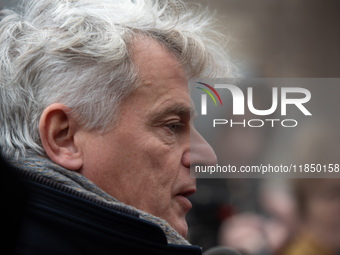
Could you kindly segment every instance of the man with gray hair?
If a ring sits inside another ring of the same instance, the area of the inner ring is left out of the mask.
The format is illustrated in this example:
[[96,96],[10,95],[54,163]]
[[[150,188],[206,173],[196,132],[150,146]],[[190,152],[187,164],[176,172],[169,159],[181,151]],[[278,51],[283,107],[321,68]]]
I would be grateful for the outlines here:
[[[82,254],[92,251],[98,254],[114,253],[133,254],[146,252],[150,254],[200,254],[201,250],[185,241],[188,229],[185,216],[192,206],[187,197],[196,191],[195,179],[190,178],[190,166],[215,164],[216,156],[211,148],[194,128],[190,117],[193,111],[189,96],[188,79],[196,77],[215,77],[220,71],[225,76],[231,74],[233,68],[223,50],[215,40],[220,35],[211,29],[211,18],[206,11],[191,9],[181,1],[138,0],[27,0],[22,2],[18,12],[3,10],[0,26],[0,139],[1,153],[24,181],[29,193],[21,227],[16,242],[15,253],[22,254]],[[190,134],[196,138],[190,145]]]

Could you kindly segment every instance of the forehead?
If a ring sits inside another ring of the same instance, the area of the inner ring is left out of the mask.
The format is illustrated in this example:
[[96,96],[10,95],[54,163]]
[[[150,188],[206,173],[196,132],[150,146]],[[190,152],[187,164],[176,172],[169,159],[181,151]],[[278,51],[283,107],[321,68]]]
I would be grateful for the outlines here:
[[184,69],[180,66],[178,61],[176,57],[164,46],[152,39],[146,36],[143,37],[139,36],[131,48],[132,54],[132,60],[138,69],[139,73],[139,77],[142,82],[147,85],[152,83],[153,80],[157,79],[177,79],[181,78],[186,80],[186,75]]
[[149,108],[160,107],[164,105],[177,103],[190,107],[190,103],[188,85],[186,74],[176,58],[169,50],[152,39],[145,37],[139,37],[131,47],[132,59],[138,70],[138,77],[142,84],[132,94],[136,102],[147,104]]

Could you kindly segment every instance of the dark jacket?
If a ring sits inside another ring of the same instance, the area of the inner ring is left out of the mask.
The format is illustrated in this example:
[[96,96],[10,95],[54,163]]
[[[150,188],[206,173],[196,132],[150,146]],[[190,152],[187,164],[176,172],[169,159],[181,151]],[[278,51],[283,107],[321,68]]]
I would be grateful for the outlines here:
[[168,244],[166,237],[163,231],[158,225],[139,218],[136,212],[99,201],[42,176],[36,175],[11,167],[1,159],[2,186],[1,186],[3,198],[2,202],[3,222],[3,232],[5,236],[3,250],[13,254],[57,255],[78,254],[176,254],[201,254],[201,250],[198,246]]

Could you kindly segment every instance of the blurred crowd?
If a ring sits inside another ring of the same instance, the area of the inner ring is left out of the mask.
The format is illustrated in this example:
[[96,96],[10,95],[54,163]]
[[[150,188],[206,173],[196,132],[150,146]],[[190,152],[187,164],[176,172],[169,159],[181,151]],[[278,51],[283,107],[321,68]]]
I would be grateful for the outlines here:
[[[310,174],[296,178],[208,179],[198,179],[198,192],[193,198],[194,208],[188,217],[189,223],[194,226],[191,230],[190,235],[191,241],[201,245],[205,248],[216,246],[227,246],[235,249],[246,255],[333,255],[340,254],[340,178],[315,178]],[[323,121],[306,121],[299,129],[290,148],[292,156],[290,159],[292,163],[298,165],[307,163],[312,164],[328,165],[330,163],[338,163],[338,144],[337,123],[319,124]],[[265,158],[267,148],[272,136],[281,135],[274,133],[270,134],[264,129],[255,129],[240,127],[236,127],[225,133],[223,138],[215,134],[219,139],[218,146],[224,147],[215,149],[222,165],[229,163],[235,165],[244,164],[253,165]]]
[[[221,245],[233,247],[246,255],[271,254],[276,255],[315,255],[340,254],[340,179],[291,178],[283,179],[198,179],[198,190],[192,199],[194,206],[188,217],[191,242],[206,248]],[[274,1],[267,0],[251,1],[239,1],[235,0],[221,1],[198,0],[209,7],[217,9],[223,24],[222,29],[237,39],[231,53],[239,57],[247,66],[246,74],[252,77],[271,77],[324,78],[339,77],[340,52],[338,43],[340,39],[339,22],[340,2],[328,0]],[[312,100],[323,95],[324,103],[315,105],[312,110],[314,123],[307,123],[296,136],[272,134],[268,129],[257,130],[246,128],[232,130],[223,137],[225,147],[223,151],[225,161],[236,165],[241,163],[251,165],[263,160],[264,153],[279,164],[281,159],[288,163],[336,163],[339,137],[337,129],[339,123],[337,115],[339,90],[331,92],[321,85],[312,95]],[[282,147],[282,150],[267,152],[271,141]],[[316,119],[316,115],[325,115],[329,109],[334,109],[324,120]],[[295,142],[290,149],[285,145]],[[325,123],[321,127],[316,123]]]
[[[240,251],[243,255],[312,255],[316,254],[335,255],[340,253],[340,179],[294,179],[286,180],[285,184],[275,181],[265,181],[260,185],[261,189],[257,198],[252,193],[243,203],[253,199],[258,201],[258,210],[241,210],[230,203],[205,205],[195,209],[192,213],[199,217],[201,229],[191,229],[192,242],[199,243],[204,247],[208,248],[221,245],[230,247]],[[226,181],[225,186],[237,185],[243,186],[242,190],[247,190],[254,179],[235,179]],[[191,217],[189,222],[194,224],[195,218]],[[208,229],[213,229],[209,233]]]

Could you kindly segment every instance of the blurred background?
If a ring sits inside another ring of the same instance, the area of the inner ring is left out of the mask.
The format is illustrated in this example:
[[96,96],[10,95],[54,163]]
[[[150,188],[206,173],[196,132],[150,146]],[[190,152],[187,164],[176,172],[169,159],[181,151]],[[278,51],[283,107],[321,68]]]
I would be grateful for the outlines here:
[[[189,240],[194,244],[200,245],[205,249],[220,245],[232,247],[247,255],[274,254],[287,255],[340,254],[340,179],[198,179],[198,192],[192,196],[193,208],[187,217],[189,224]],[[283,0],[279,1],[267,0],[201,0],[196,1],[216,12],[219,22],[220,31],[231,37],[227,50],[234,61],[238,64],[244,77],[272,78],[340,78],[340,2],[329,0]],[[223,155],[227,162],[237,166],[240,162],[255,165],[262,160],[269,158],[278,163],[301,163],[326,162],[339,156],[339,118],[337,112],[340,108],[338,97],[340,90],[340,86],[329,90],[322,86],[313,87],[312,96],[322,98],[324,103],[311,105],[312,117],[325,115],[325,109],[333,108],[332,122],[314,118],[293,131],[272,133],[273,130],[236,128],[232,130],[224,137],[225,143]],[[262,93],[267,93],[264,88]]]
[[[340,254],[340,186],[339,179],[287,179],[283,180],[249,179],[198,179],[198,190],[191,200],[194,206],[187,217],[189,228],[189,241],[193,244],[201,246],[204,250],[214,246],[223,245],[237,249],[245,255],[259,255],[272,254],[287,255]],[[219,30],[231,38],[227,47],[231,57],[240,67],[241,73],[246,77],[275,78],[340,78],[340,1],[330,0],[198,0],[189,2],[200,3],[217,13]],[[303,133],[295,136],[288,135],[275,138],[275,142],[290,143],[293,139],[297,148],[292,151],[271,151],[271,156],[279,158],[286,154],[282,161],[309,162],[319,156],[324,162],[329,163],[323,156],[329,153],[338,154],[338,116],[334,115],[335,122],[319,126],[314,123],[306,124],[308,128]],[[239,159],[251,163],[258,161],[263,157],[272,134],[266,132],[247,134],[242,129],[241,133],[231,133],[228,138],[229,146],[226,151],[230,161],[235,165]],[[0,7],[14,7],[18,2],[14,0],[0,0]],[[328,98],[337,103],[340,86],[337,91],[332,91]],[[321,86],[312,93],[325,94],[330,93]],[[315,111],[322,109],[314,106]],[[295,138],[301,136],[301,141]]]
[[[274,254],[287,255],[340,254],[340,179],[198,179],[198,192],[192,197],[193,207],[187,218],[189,223],[189,241],[206,249],[214,246],[225,245],[237,249],[244,254]],[[219,22],[220,31],[231,37],[228,50],[233,60],[240,64],[242,74],[246,77],[273,78],[340,78],[340,2],[329,0],[283,0],[279,1],[267,0],[201,0],[196,1],[216,12]],[[234,129],[225,139],[227,145],[224,152],[228,163],[237,164],[237,160],[254,164],[266,157],[274,158],[279,163],[288,162],[292,163],[303,162],[326,162],[331,154],[333,158],[339,158],[339,150],[337,146],[339,140],[339,116],[335,114],[332,122],[322,122],[315,119],[313,123],[305,123],[304,129],[298,129],[296,134],[274,135],[268,129],[261,132],[250,132],[244,129]],[[312,95],[324,95],[335,107],[335,112],[339,110],[338,98],[340,88],[330,91],[320,86],[313,91]],[[323,105],[314,105],[312,111],[315,114],[324,110]],[[273,142],[280,145],[281,150],[270,147]]]

